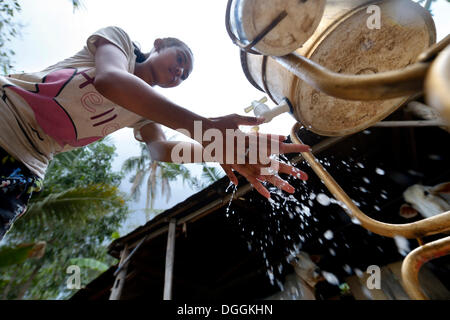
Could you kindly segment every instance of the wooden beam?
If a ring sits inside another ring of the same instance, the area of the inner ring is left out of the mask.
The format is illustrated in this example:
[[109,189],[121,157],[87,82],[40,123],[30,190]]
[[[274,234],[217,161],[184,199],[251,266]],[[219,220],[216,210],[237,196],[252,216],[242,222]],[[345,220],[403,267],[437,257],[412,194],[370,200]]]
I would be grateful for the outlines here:
[[167,244],[166,259],[165,276],[164,293],[163,300],[172,300],[172,287],[173,273],[173,269],[175,250],[175,246],[176,224],[177,224],[175,219],[171,219],[169,224],[169,228]]
[[125,261],[128,255],[128,247],[126,244],[125,247],[122,251],[121,254],[121,259],[119,265],[119,267],[121,270],[118,274],[113,285],[109,299],[110,300],[120,300],[121,295],[122,291],[125,281],[127,273],[128,266],[129,260]]

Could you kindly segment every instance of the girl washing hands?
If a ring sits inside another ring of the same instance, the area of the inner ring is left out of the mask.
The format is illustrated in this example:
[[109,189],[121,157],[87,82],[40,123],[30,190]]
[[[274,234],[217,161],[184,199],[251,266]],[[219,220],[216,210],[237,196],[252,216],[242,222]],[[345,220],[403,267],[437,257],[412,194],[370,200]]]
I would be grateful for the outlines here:
[[[193,54],[186,44],[175,38],[156,39],[152,50],[146,54],[142,53],[123,30],[117,27],[107,27],[97,31],[88,38],[85,47],[75,55],[39,72],[0,76],[1,94],[0,111],[0,240],[17,219],[25,213],[28,201],[33,193],[41,189],[46,169],[53,155],[87,145],[123,127],[130,127],[134,129],[135,138],[146,143],[152,159],[157,161],[174,162],[173,151],[182,144],[184,151],[189,149],[192,154],[183,154],[184,162],[195,162],[209,160],[195,155],[203,152],[210,142],[197,139],[197,143],[167,141],[160,125],[180,131],[196,139],[196,124],[201,124],[201,136],[210,129],[222,134],[224,143],[221,152],[233,161],[220,161],[221,166],[231,181],[237,185],[236,171],[243,175],[262,196],[269,198],[270,194],[261,182],[266,181],[287,192],[293,193],[295,188],[280,178],[277,173],[289,174],[307,180],[306,174],[290,165],[271,160],[272,167],[278,168],[278,172],[260,174],[268,165],[270,156],[275,153],[296,153],[310,150],[308,146],[283,143],[285,137],[268,134],[259,134],[255,136],[238,131],[240,125],[256,126],[265,120],[233,114],[216,118],[206,118],[192,112],[170,101],[153,89],[154,85],[164,88],[176,87],[188,78],[193,68]],[[259,154],[256,162],[248,161],[249,154]],[[239,138],[245,145],[244,152],[237,147]],[[240,133],[230,138],[231,131]],[[247,159],[243,162],[237,159]]]

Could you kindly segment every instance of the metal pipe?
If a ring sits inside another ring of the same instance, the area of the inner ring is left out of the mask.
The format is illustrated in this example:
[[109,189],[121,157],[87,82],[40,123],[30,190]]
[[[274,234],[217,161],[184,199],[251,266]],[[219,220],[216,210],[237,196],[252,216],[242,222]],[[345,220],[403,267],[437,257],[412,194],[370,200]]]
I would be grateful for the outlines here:
[[[304,158],[337,200],[341,201],[348,215],[358,220],[364,228],[380,235],[389,237],[402,236],[406,238],[420,238],[426,236],[443,232],[450,230],[450,211],[422,220],[416,222],[404,224],[389,224],[380,222],[369,217],[362,212],[329,173],[323,167],[311,152],[301,152]],[[291,133],[291,138],[295,144],[303,144],[297,134],[298,128],[302,125],[298,123],[293,126]]]
[[426,50],[419,55],[416,60],[416,62],[426,62],[431,60],[434,58],[449,45],[450,45],[450,34],[449,34],[439,42],[432,45]]
[[402,275],[403,285],[407,293],[412,299],[421,300],[427,300],[428,298],[423,292],[420,287],[419,278],[419,272],[422,265],[429,261],[449,254],[450,252],[450,236],[442,239],[434,241],[417,248],[409,253],[403,261],[401,271]]
[[434,61],[431,66],[425,81],[425,92],[427,103],[439,112],[442,118],[446,120],[447,123],[450,127],[450,43],[446,49],[442,51]]
[[416,120],[414,121],[382,121],[374,124],[373,127],[428,127],[432,126],[433,127],[437,126],[439,127],[443,126],[447,126],[448,124],[441,120]]
[[416,63],[399,70],[388,71],[371,75],[347,75],[334,72],[307,58],[295,52],[285,56],[279,57],[275,56],[271,57],[289,71],[299,78],[320,91],[331,96],[342,99],[362,101],[382,100],[406,96],[416,93],[423,90],[424,82],[430,67],[430,61],[443,50],[447,53],[441,53],[440,63],[433,62],[434,67],[430,73],[433,76],[428,76],[428,79],[437,79],[428,86],[430,91],[433,92],[435,87],[434,82],[439,81],[442,83],[437,88],[442,88],[439,92],[438,97],[442,96],[441,101],[438,105],[444,105],[447,111],[445,119],[450,119],[450,91],[449,86],[450,80],[447,71],[450,70],[450,60],[448,51],[450,46],[450,35],[447,35],[444,39],[430,47],[418,56]]
[[294,52],[288,55],[280,57],[271,57],[285,68],[299,78],[315,88],[328,95],[341,99],[362,101],[381,100],[407,96],[422,90],[425,77],[430,66],[430,63],[418,62],[401,70],[389,71],[371,75],[349,75],[337,73],[330,70],[313,61]]

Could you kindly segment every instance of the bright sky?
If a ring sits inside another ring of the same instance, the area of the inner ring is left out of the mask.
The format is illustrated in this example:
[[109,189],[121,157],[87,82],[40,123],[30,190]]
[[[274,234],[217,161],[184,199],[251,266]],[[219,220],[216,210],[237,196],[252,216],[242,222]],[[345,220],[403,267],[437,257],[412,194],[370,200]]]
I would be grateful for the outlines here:
[[[243,110],[251,101],[260,99],[264,94],[256,89],[247,81],[241,68],[238,48],[233,45],[226,32],[224,20],[227,0],[160,0],[83,0],[83,8],[74,12],[70,0],[19,0],[22,7],[20,19],[25,26],[22,30],[23,37],[15,41],[12,46],[16,53],[15,60],[16,71],[38,71],[74,54],[83,47],[88,36],[99,28],[111,25],[119,26],[127,32],[133,40],[139,43],[144,52],[151,50],[155,38],[171,36],[179,38],[188,44],[194,52],[194,70],[187,81],[177,88],[160,90],[169,99],[195,112],[208,117],[237,113],[244,114]],[[140,154],[138,143],[134,140],[131,129],[123,129],[111,135],[117,148],[118,156],[114,163],[114,169],[119,170],[124,160],[131,156]],[[444,0],[438,0],[433,6],[434,17],[437,27],[439,40],[450,33],[450,5]],[[282,115],[271,123],[263,126],[261,131],[287,135],[295,121],[290,115]],[[155,202],[155,208],[169,208],[194,193],[178,184],[173,186],[172,200],[168,203],[161,199]],[[131,186],[125,182],[120,186],[126,191]],[[144,208],[144,196],[141,201],[135,208]],[[137,217],[136,226],[144,222],[141,217]]]

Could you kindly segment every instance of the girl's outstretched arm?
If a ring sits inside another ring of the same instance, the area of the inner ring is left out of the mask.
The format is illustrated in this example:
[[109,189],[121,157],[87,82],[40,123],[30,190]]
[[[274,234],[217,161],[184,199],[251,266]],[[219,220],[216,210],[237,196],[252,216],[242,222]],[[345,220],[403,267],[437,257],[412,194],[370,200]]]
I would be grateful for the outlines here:
[[[98,92],[111,101],[145,118],[161,124],[175,130],[180,129],[187,130],[188,136],[195,139],[200,138],[199,143],[205,148],[210,141],[203,141],[204,131],[214,129],[222,134],[223,140],[223,146],[222,155],[231,155],[232,160],[245,158],[244,153],[264,155],[263,159],[258,158],[258,164],[243,163],[221,164],[231,181],[238,183],[233,171],[234,170],[240,173],[264,196],[270,198],[270,193],[262,186],[261,181],[267,181],[281,188],[293,193],[293,189],[286,182],[277,176],[278,172],[270,173],[262,175],[264,160],[268,160],[271,154],[278,153],[296,153],[310,150],[308,146],[283,143],[279,136],[275,135],[259,134],[256,140],[251,139],[250,135],[238,130],[240,125],[256,125],[262,123],[264,119],[240,116],[235,114],[217,118],[209,119],[194,113],[170,101],[156,91],[146,82],[136,75],[129,73],[127,68],[128,62],[126,56],[118,47],[106,40],[100,39],[96,42],[97,49],[95,55],[96,75],[94,84]],[[279,161],[275,161],[279,171],[296,176],[301,176],[297,169],[290,166],[279,165]],[[160,154],[171,149],[170,143],[157,142],[153,147],[154,151],[160,148]],[[200,121],[202,130],[200,135],[194,134],[194,126],[196,121]],[[244,142],[247,152],[241,148],[236,148],[236,138]],[[235,136],[233,132],[239,132],[239,138]],[[261,146],[265,149],[260,153]]]
[[210,125],[210,120],[192,112],[172,102],[159,93],[143,80],[127,71],[127,59],[123,52],[116,46],[104,39],[97,40],[97,49],[95,55],[96,74],[94,84],[98,92],[108,99],[117,104],[145,118],[155,121],[175,130],[181,128],[188,130],[193,138],[194,128],[194,121],[202,121],[202,125],[206,130]]

